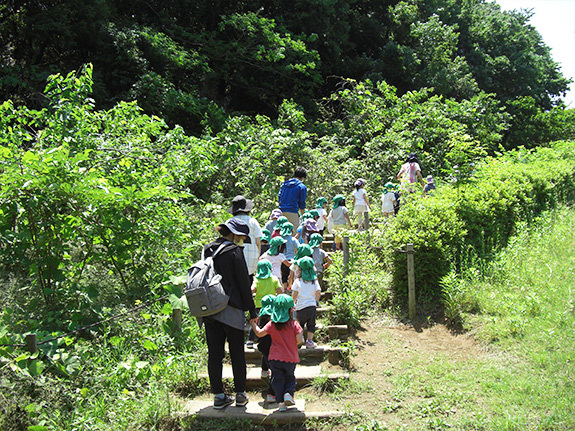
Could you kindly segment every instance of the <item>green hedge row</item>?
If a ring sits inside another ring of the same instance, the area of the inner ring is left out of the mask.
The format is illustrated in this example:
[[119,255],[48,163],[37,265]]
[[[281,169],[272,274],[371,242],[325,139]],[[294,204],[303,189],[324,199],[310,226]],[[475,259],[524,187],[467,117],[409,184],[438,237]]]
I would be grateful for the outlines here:
[[575,142],[562,141],[532,150],[519,149],[494,158],[488,158],[478,165],[468,180],[441,185],[431,197],[409,196],[403,199],[401,210],[379,237],[380,245],[385,248],[387,258],[392,264],[394,299],[406,305],[407,290],[406,254],[396,252],[409,243],[414,243],[415,252],[415,278],[418,306],[428,309],[438,304],[441,296],[440,279],[452,270],[459,272],[475,259],[486,260],[506,244],[521,222],[529,222],[543,211],[555,208],[560,203],[568,204],[575,201]]

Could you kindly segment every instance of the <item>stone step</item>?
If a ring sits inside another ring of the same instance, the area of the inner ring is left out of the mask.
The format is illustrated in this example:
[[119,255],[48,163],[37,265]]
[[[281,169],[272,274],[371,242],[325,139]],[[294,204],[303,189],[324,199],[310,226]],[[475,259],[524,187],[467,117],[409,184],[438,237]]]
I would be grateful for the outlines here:
[[[316,348],[310,349],[303,347],[299,349],[299,356],[302,361],[315,359],[321,361],[327,355],[329,362],[333,365],[337,365],[342,357],[343,348],[338,347],[334,347],[326,345],[318,345]],[[255,363],[259,364],[262,356],[261,352],[257,348],[251,349],[246,347],[245,352],[246,362]]]
[[318,317],[326,315],[327,313],[333,309],[333,306],[321,306],[316,308],[316,316]]
[[300,424],[310,419],[314,419],[323,420],[343,415],[343,412],[336,411],[328,412],[305,412],[305,400],[297,398],[296,393],[296,405],[288,408],[287,412],[278,412],[278,404],[268,404],[261,400],[258,402],[251,400],[246,406],[240,407],[233,405],[220,410],[213,409],[213,400],[193,400],[187,401],[177,415],[183,417],[190,416],[194,416],[198,419],[220,419],[243,420],[250,421],[255,424],[262,425],[281,425]]
[[[316,378],[324,376],[320,365],[307,366],[298,364],[295,369],[296,385],[296,390],[301,387],[309,384]],[[247,367],[247,389],[251,390],[268,386],[265,380],[261,378],[261,368],[259,367]],[[335,372],[331,372],[327,374],[328,380],[349,379],[349,373],[343,372],[333,373]],[[231,366],[227,365],[223,365],[223,379],[229,379],[233,381],[233,374]],[[199,379],[208,381],[208,373],[199,373]]]
[[330,340],[338,339],[343,340],[347,339],[348,335],[348,329],[347,325],[324,325],[320,323],[316,323],[316,331],[326,331]]

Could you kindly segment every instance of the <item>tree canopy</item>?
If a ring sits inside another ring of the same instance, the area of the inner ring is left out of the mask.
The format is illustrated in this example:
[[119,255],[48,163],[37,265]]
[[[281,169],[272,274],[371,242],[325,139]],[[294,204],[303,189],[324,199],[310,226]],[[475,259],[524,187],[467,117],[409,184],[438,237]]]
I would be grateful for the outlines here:
[[[109,108],[120,100],[135,100],[148,113],[163,117],[170,126],[180,124],[188,133],[199,134],[207,130],[220,131],[227,116],[234,113],[261,114],[276,117],[283,100],[293,100],[304,108],[307,115],[317,118],[321,112],[320,101],[334,92],[344,79],[382,81],[397,88],[399,95],[424,88],[433,88],[434,94],[457,100],[470,99],[483,93],[491,94],[523,124],[527,113],[516,105],[530,103],[539,113],[552,109],[569,86],[538,33],[529,23],[530,13],[526,11],[503,12],[497,4],[481,0],[433,0],[376,1],[356,0],[308,1],[296,0],[291,2],[251,0],[239,2],[185,0],[165,2],[159,0],[78,2],[73,0],[31,0],[8,2],[0,7],[0,44],[2,48],[0,96],[28,106],[41,107],[47,104],[42,92],[47,75],[77,70],[85,63],[94,63],[94,98],[98,107]],[[525,137],[514,128],[513,122],[506,138],[511,148]]]

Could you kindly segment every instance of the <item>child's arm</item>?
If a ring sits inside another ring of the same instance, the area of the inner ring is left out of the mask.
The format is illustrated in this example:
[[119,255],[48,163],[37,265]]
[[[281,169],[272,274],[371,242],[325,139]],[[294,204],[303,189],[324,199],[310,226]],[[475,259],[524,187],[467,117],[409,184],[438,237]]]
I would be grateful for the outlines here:
[[292,288],[292,296],[294,303],[296,303],[298,296],[299,293],[296,289],[295,292]]
[[328,268],[333,262],[333,261],[330,256],[326,253],[325,254],[325,263],[323,264],[324,270]]
[[296,334],[296,339],[297,345],[298,347],[302,345],[303,343],[303,331]]
[[259,328],[256,324],[255,319],[254,319],[250,321],[251,326],[255,334],[259,337],[263,337],[267,335],[267,332],[261,328]]
[[352,224],[350,219],[348,213],[345,213],[345,217],[347,220],[349,224],[350,228],[352,228]]

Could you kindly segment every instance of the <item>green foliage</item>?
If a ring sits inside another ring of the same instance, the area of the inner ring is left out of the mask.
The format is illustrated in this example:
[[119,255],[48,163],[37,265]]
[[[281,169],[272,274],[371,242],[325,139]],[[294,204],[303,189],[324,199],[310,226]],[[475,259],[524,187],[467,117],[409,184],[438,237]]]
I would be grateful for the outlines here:
[[[457,285],[447,277],[451,271],[464,272],[471,261],[489,259],[496,250],[507,245],[509,238],[520,230],[523,222],[529,222],[544,211],[554,208],[561,202],[572,202],[575,195],[575,179],[571,168],[575,156],[573,143],[559,142],[548,148],[541,148],[536,151],[518,150],[499,157],[485,160],[466,182],[457,181],[454,185],[445,185],[437,190],[432,197],[407,196],[402,199],[402,206],[397,218],[393,219],[378,240],[387,251],[387,256],[393,263],[393,283],[396,298],[406,304],[407,275],[405,255],[396,251],[413,242],[415,251],[415,278],[418,304],[426,308],[442,300],[452,318],[457,318],[459,311],[450,303],[459,303]],[[441,290],[441,279],[445,290]]]

